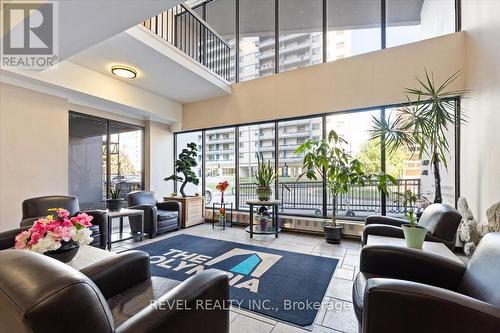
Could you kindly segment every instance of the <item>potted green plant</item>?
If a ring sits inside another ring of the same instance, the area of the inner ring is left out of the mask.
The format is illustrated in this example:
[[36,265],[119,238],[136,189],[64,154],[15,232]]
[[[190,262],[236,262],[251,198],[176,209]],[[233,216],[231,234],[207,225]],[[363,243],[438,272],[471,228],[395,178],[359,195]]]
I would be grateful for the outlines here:
[[255,175],[257,188],[256,191],[259,201],[269,201],[271,197],[272,193],[271,187],[276,178],[276,173],[274,168],[269,161],[266,163],[263,161],[261,161],[261,157],[257,153],[257,160],[258,162],[257,171]]
[[110,188],[109,191],[109,198],[106,200],[107,204],[107,208],[111,211],[119,211],[122,207],[123,198],[120,198],[121,189],[117,188]]
[[408,218],[409,222],[408,224],[403,224],[402,227],[405,239],[408,247],[417,249],[421,249],[427,232],[427,228],[417,225],[416,218],[416,204],[418,199],[419,199],[417,195],[413,194],[411,190],[408,190],[404,193],[399,193],[397,194],[403,198],[403,205],[405,209],[405,216]]
[[337,224],[337,199],[339,195],[346,194],[352,186],[362,186],[368,182],[378,181],[378,187],[381,192],[388,193],[387,184],[390,182],[396,184],[396,179],[389,175],[382,173],[377,174],[369,173],[365,173],[360,162],[345,151],[343,147],[347,145],[347,141],[342,138],[333,130],[329,133],[327,138],[316,141],[310,139],[298,147],[295,152],[296,155],[303,156],[303,165],[304,169],[303,173],[299,176],[298,180],[304,176],[311,180],[323,180],[333,199],[332,218],[330,223],[324,225],[324,235],[327,242],[336,244],[340,243],[343,227]]
[[442,163],[447,169],[447,159],[449,155],[449,144],[447,134],[448,129],[452,128],[457,122],[463,121],[461,110],[450,97],[466,94],[466,90],[449,91],[448,87],[461,75],[461,71],[455,73],[438,86],[435,82],[432,75],[425,70],[425,80],[418,79],[419,87],[414,89],[408,88],[403,89],[409,104],[399,109],[396,116],[385,119],[374,118],[371,138],[385,140],[385,145],[390,155],[396,153],[400,147],[405,147],[409,152],[418,153],[420,160],[424,155],[428,156],[433,167],[435,186],[435,203],[442,203],[440,164]]
[[166,181],[172,180],[181,182],[181,187],[180,185],[179,191],[184,198],[187,196],[184,190],[187,184],[190,183],[197,185],[199,184],[199,179],[196,174],[193,170],[197,165],[197,153],[198,151],[196,143],[192,142],[187,144],[187,148],[184,148],[178,156],[178,158],[175,162],[175,169],[176,173],[164,179]]

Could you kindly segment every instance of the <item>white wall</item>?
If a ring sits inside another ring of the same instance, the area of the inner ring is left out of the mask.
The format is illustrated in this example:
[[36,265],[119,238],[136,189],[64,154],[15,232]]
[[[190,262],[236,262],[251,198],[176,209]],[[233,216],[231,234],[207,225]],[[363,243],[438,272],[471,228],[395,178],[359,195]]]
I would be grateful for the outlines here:
[[5,84],[0,82],[0,231],[18,227],[21,219],[21,204],[24,199],[37,196],[68,193],[68,104],[66,100]]
[[71,110],[146,127],[145,134],[145,176],[146,188],[156,191],[159,201],[164,196],[173,192],[173,184],[162,179],[173,173],[173,134],[169,126],[161,123],[126,117],[100,110],[69,103],[67,99],[46,94],[0,82],[0,232],[18,227],[22,215],[21,208],[22,200],[32,197],[57,194],[67,196],[69,187],[69,173],[68,169],[69,151],[69,124],[68,111]]
[[463,107],[469,117],[468,122],[462,129],[461,154],[461,194],[467,198],[476,218],[484,222],[486,209],[493,203],[500,201],[500,188],[499,184],[500,174],[500,112],[499,108],[500,104],[500,1],[484,0],[464,0],[462,4],[462,27],[466,32],[466,88],[471,90],[469,97],[463,101]]
[[162,201],[163,197],[168,195],[174,191],[173,181],[166,182],[162,179],[169,176],[174,173],[173,162],[174,135],[171,130],[170,126],[152,121],[147,121],[145,131],[145,142],[146,152],[145,156],[146,182],[146,188],[155,192],[157,200]]

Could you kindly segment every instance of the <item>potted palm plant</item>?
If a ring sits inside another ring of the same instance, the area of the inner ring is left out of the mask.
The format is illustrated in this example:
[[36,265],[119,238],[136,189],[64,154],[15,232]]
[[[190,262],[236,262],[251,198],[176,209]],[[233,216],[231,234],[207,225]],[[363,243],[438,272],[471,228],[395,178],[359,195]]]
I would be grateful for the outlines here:
[[389,175],[382,173],[377,174],[365,173],[360,162],[345,151],[344,147],[347,145],[347,141],[342,138],[332,129],[327,138],[317,141],[310,139],[301,145],[296,149],[295,154],[300,156],[303,155],[303,163],[304,171],[298,178],[298,180],[304,176],[311,180],[323,180],[333,199],[332,218],[330,223],[324,225],[324,235],[327,242],[336,244],[341,242],[342,226],[337,224],[337,200],[340,195],[348,193],[349,189],[353,186],[363,186],[365,183],[377,181],[379,190],[385,193],[389,192],[387,186],[389,182],[395,184],[397,179]]
[[421,160],[423,156],[428,156],[433,167],[435,186],[435,203],[442,203],[440,164],[443,164],[447,169],[447,160],[449,156],[449,144],[447,134],[448,129],[452,128],[457,122],[463,121],[461,110],[451,98],[468,92],[463,90],[448,91],[448,87],[461,75],[461,71],[455,73],[438,86],[435,82],[432,75],[425,70],[425,80],[417,79],[419,87],[414,89],[406,88],[404,90],[408,101],[407,105],[399,109],[396,116],[385,119],[374,118],[371,139],[384,139],[387,152],[392,155],[397,152],[400,147],[404,147],[409,151],[417,154]]
[[417,225],[416,218],[416,204],[419,197],[410,190],[408,190],[404,193],[399,193],[397,194],[403,198],[403,205],[405,209],[405,216],[408,218],[409,222],[408,224],[403,224],[402,227],[405,239],[408,247],[417,249],[421,249],[427,232],[427,228]]
[[258,162],[257,171],[255,175],[257,188],[256,191],[259,201],[269,201],[271,197],[272,193],[271,187],[276,178],[276,173],[274,168],[269,161],[266,163],[263,161],[261,161],[261,157],[257,153],[257,160]]

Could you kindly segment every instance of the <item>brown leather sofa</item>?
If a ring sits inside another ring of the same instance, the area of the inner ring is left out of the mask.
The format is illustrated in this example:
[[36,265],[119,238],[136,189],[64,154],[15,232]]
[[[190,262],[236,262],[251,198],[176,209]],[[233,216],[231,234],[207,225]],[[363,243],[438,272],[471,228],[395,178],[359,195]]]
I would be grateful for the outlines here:
[[481,241],[467,266],[440,256],[408,248],[384,246],[366,246],[361,250],[360,269],[353,286],[353,301],[354,309],[360,325],[360,332],[368,333],[417,332],[436,333],[449,332],[492,333],[500,331],[500,233],[492,233],[486,235]]
[[[417,225],[425,227],[428,231],[425,240],[427,241],[440,242],[444,244],[450,249],[454,248],[457,230],[462,218],[456,209],[446,204],[432,204],[425,209]],[[405,219],[383,216],[368,216],[365,221],[365,228],[363,234],[363,245],[366,245],[367,239],[369,235],[375,235],[391,237],[404,238],[403,230],[400,225],[410,223]]]
[[[77,215],[80,211],[80,208],[78,198],[74,196],[44,196],[25,200],[22,204],[22,220],[20,224],[21,228],[29,227],[33,225],[34,221],[48,214],[47,210],[51,208],[63,208],[68,210],[71,216]],[[107,241],[107,216],[105,211],[99,210],[92,210],[84,212],[93,217],[91,228],[92,232],[93,241],[91,245],[105,249]]]
[[[199,306],[227,302],[229,298],[228,275],[218,270],[208,270],[200,273],[181,283],[173,280],[150,276],[148,255],[140,251],[131,251],[108,258],[84,269],[80,272],[52,258],[28,251],[18,250],[5,250],[0,252],[0,332],[13,332],[94,333],[184,332],[229,333],[229,312],[227,308],[212,310]],[[150,300],[157,300],[156,305],[150,304]]]
[[[144,232],[148,234],[149,238],[154,238],[158,234],[179,229],[182,218],[182,214],[181,203],[174,201],[160,202],[156,202],[155,193],[152,191],[135,191],[127,194],[126,198],[129,209],[139,209],[144,211]],[[132,232],[140,232],[140,217],[132,216],[129,219]]]

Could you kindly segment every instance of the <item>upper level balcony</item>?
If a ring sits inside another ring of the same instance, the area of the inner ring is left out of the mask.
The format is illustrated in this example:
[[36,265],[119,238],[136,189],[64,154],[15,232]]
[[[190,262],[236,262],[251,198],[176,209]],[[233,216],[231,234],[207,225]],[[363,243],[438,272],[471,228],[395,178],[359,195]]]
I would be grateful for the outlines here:
[[230,80],[230,57],[232,46],[211,27],[190,8],[183,4],[179,4],[170,9],[155,16],[143,22],[143,25],[157,35],[168,42],[187,55],[228,81]]

